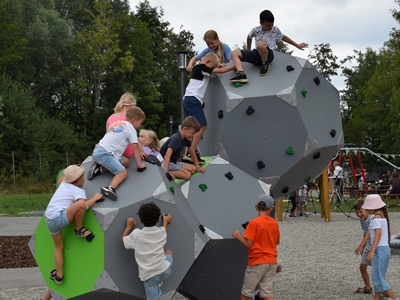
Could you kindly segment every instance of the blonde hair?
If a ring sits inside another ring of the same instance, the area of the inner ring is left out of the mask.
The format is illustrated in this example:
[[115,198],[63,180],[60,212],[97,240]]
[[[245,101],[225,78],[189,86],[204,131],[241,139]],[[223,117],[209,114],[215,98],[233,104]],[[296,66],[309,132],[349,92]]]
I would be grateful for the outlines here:
[[149,148],[153,151],[159,151],[161,147],[160,144],[159,139],[158,141],[156,133],[152,130],[140,130],[140,134],[144,134],[146,138],[146,143],[148,139],[149,140],[150,140],[149,144],[145,145],[145,146]]
[[219,39],[219,37],[216,31],[214,30],[207,30],[204,35],[203,40],[209,39],[218,40],[218,46],[216,55],[217,55],[220,64],[224,62],[224,57],[222,47],[222,43]]
[[209,60],[214,63],[218,65],[219,65],[219,60],[216,54],[214,53],[210,53],[212,52],[208,53],[204,56],[205,61],[206,60]]
[[127,92],[121,96],[121,97],[119,101],[116,105],[114,109],[114,113],[118,113],[122,111],[124,105],[125,106],[135,106],[136,104],[136,100],[134,96],[131,93]]

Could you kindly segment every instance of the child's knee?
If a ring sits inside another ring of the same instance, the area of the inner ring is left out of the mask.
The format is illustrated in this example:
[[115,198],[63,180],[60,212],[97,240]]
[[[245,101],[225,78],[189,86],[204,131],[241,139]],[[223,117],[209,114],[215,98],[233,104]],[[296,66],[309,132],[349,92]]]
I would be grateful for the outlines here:
[[263,41],[258,41],[256,47],[257,45],[257,49],[266,49],[268,48],[267,44]]
[[237,56],[235,57],[240,57],[241,53],[241,51],[239,50],[233,50],[231,53],[231,57]]

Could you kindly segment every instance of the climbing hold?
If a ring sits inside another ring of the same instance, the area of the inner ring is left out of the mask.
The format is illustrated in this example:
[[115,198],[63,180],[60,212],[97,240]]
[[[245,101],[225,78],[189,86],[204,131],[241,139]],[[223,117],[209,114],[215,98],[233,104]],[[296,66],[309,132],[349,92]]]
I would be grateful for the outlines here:
[[254,108],[252,106],[248,106],[248,107],[246,111],[247,114],[249,115],[255,112]]
[[288,189],[290,188],[286,187],[284,188],[283,188],[281,192],[283,193],[281,194],[285,194],[290,190]]
[[167,172],[166,175],[167,178],[170,182],[171,180],[172,182],[173,178],[171,174]]
[[205,103],[203,101],[202,106],[203,109],[205,107]]
[[221,118],[219,119],[223,118],[223,110],[219,110],[218,113],[218,118]]
[[316,76],[313,80],[317,86],[320,84],[320,79],[317,77]]
[[225,174],[225,177],[229,179],[230,180],[234,179],[233,178],[233,176],[231,172],[229,172]]
[[174,189],[174,187],[172,186],[170,186],[169,189],[173,195],[175,194]]
[[201,223],[199,226],[200,231],[204,234],[205,233],[205,229],[203,225]]
[[302,90],[301,93],[302,94],[305,99],[306,97],[307,91],[306,90]]
[[259,169],[261,169],[265,167],[265,165],[262,160],[261,160],[257,161],[258,170]]
[[287,154],[292,155],[294,154],[294,150],[292,146],[290,146],[285,150]]
[[237,82],[233,85],[235,85],[235,88],[241,87],[244,85],[242,83],[238,82]]
[[334,129],[333,128],[330,132],[330,134],[332,137],[333,139],[336,135],[336,130]]
[[248,221],[244,223],[243,222],[242,226],[245,230],[246,229],[249,223],[249,221]]
[[316,159],[320,158],[321,155],[320,152],[318,152],[312,156],[314,157],[312,158]]
[[207,190],[207,185],[203,183],[199,185],[199,188],[203,191],[201,192],[205,192],[206,188]]
[[311,181],[311,177],[309,175],[306,179],[305,177],[305,182],[309,183]]
[[295,70],[293,67],[294,66],[288,65],[287,64],[286,70],[289,72]]

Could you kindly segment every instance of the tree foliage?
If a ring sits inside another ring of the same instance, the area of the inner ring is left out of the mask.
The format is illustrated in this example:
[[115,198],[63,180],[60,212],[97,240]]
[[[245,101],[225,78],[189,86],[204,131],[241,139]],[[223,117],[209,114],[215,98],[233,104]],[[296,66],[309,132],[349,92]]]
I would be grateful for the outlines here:
[[329,43],[323,43],[318,45],[314,45],[314,47],[308,56],[311,62],[320,73],[329,81],[331,81],[331,77],[338,75],[337,72],[340,66],[337,62],[338,57],[334,55]]

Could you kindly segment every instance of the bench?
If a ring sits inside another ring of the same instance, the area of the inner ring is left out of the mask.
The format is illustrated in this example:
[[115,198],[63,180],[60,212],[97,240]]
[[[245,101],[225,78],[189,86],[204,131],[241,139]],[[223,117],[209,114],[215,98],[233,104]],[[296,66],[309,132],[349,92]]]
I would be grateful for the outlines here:
[[390,204],[390,201],[392,197],[400,197],[400,194],[380,194],[380,195],[383,200],[385,196],[386,198],[386,204],[389,209]]

